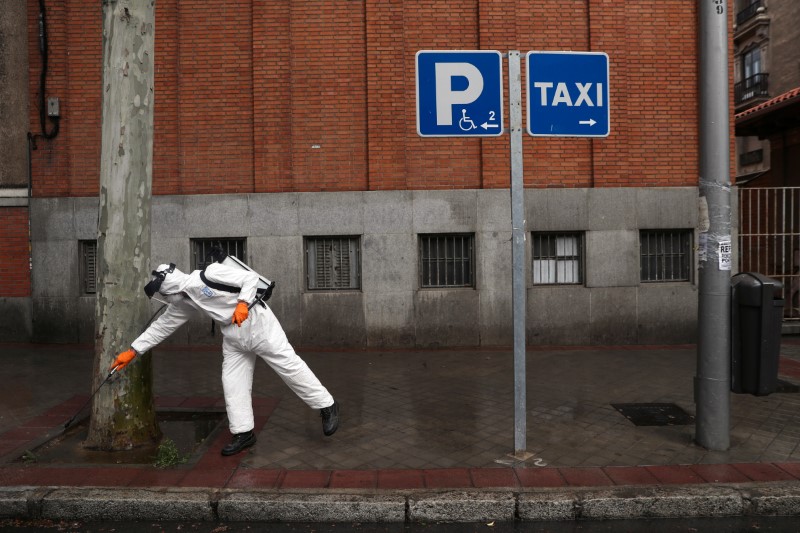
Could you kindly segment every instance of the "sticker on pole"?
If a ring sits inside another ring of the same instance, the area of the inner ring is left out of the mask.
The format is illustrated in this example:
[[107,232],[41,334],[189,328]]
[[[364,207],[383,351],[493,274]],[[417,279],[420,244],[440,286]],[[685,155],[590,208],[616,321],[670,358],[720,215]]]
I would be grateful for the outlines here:
[[725,238],[720,240],[719,243],[719,271],[730,271],[732,268],[732,246],[731,241],[729,236]]

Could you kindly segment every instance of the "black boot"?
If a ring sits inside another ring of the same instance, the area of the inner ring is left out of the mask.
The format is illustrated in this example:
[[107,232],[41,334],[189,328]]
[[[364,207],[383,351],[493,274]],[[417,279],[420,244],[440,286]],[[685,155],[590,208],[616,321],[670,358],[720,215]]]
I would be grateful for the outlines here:
[[256,437],[253,431],[251,429],[250,431],[233,435],[232,441],[222,449],[221,454],[224,456],[234,455],[255,444],[256,442]]
[[338,402],[335,401],[331,406],[321,409],[320,412],[322,418],[323,432],[325,436],[330,436],[337,431],[339,423],[339,407]]

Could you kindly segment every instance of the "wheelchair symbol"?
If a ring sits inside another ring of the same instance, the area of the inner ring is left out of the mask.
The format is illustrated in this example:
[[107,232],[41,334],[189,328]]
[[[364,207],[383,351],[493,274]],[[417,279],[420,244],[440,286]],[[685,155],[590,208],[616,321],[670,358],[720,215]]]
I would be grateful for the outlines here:
[[462,117],[459,121],[459,126],[462,131],[469,131],[473,129],[477,129],[477,125],[467,116],[467,110],[462,108]]

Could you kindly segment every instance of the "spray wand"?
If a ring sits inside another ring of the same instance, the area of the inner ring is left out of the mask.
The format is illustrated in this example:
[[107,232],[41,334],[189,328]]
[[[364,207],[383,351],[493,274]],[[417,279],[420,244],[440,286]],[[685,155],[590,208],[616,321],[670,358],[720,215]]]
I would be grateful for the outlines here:
[[[118,368],[116,367],[110,370],[108,374],[87,401],[63,426],[65,431],[73,422],[76,418],[90,403],[103,386],[107,383],[112,376],[116,373]],[[142,331],[146,330],[162,310],[167,307],[168,304],[157,298],[152,298],[163,304],[151,317]]]

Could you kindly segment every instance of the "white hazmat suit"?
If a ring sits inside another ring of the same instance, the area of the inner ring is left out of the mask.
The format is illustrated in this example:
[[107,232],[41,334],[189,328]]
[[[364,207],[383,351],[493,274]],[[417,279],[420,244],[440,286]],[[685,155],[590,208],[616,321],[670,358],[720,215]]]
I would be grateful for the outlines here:
[[[222,382],[230,430],[235,435],[253,430],[252,386],[256,357],[262,358],[309,407],[316,409],[328,408],[334,404],[334,399],[292,347],[281,326],[269,307],[263,303],[253,305],[246,320],[239,326],[231,322],[233,312],[240,300],[251,305],[255,298],[259,276],[254,272],[212,262],[204,271],[205,278],[213,284],[221,284],[241,289],[238,293],[211,288],[203,281],[199,270],[186,274],[175,268],[165,276],[158,291],[167,298],[169,304],[165,312],[142,333],[130,346],[140,355],[159,344],[184,324],[199,310],[220,324],[223,337]],[[156,272],[166,272],[171,265],[160,265]]]

